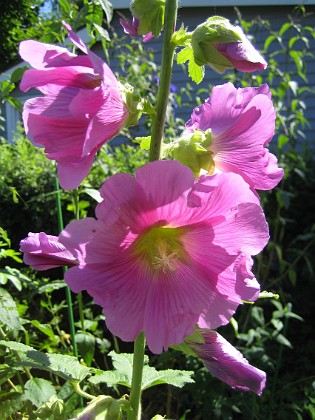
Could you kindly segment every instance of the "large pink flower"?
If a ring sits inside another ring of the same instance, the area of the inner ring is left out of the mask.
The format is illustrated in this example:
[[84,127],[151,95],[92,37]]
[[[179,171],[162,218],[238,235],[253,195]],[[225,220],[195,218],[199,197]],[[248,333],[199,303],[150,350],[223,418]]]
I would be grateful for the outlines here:
[[101,59],[88,49],[78,36],[72,31],[70,26],[65,24],[73,44],[87,55],[78,55],[70,53],[67,49],[30,40],[20,43],[20,54],[22,58],[30,63],[34,68],[26,71],[20,85],[21,90],[27,91],[31,88],[37,88],[44,96],[27,100],[24,107],[23,117],[26,133],[34,145],[45,148],[47,158],[57,160],[60,185],[66,189],[72,189],[77,187],[87,175],[91,167],[96,153],[103,144],[119,132],[128,117],[128,110],[121,96],[119,84],[111,70]]
[[267,190],[274,188],[283,177],[283,169],[278,167],[276,157],[266,149],[274,134],[275,122],[275,111],[272,103],[270,90],[266,84],[258,88],[249,87],[236,89],[230,82],[223,85],[214,87],[211,95],[204,104],[194,109],[190,119],[186,124],[186,129],[184,136],[189,136],[196,130],[211,131],[211,143],[207,146],[216,167],[219,171],[239,173],[254,189]]
[[88,218],[70,223],[59,236],[59,241],[80,263],[66,272],[65,281],[75,293],[85,289],[103,309],[108,328],[124,341],[132,341],[143,331],[146,335],[149,348],[157,354],[171,345],[183,343],[185,337],[192,333],[196,324],[203,328],[213,328],[227,323],[242,300],[252,301],[257,298],[259,286],[251,271],[251,256],[261,251],[268,241],[268,227],[257,196],[240,176],[232,173],[201,177],[196,183],[191,170],[176,161],[157,161],[146,165],[137,170],[135,178],[128,174],[117,174],[106,180],[100,191],[104,201],[97,206],[96,219]]
[[241,353],[219,334],[215,331],[202,329],[200,331],[205,343],[198,343],[188,339],[186,342],[197,356],[201,359],[206,367],[213,375],[229,385],[233,388],[245,391],[252,391],[259,395],[261,395],[266,383],[266,373],[250,365]]

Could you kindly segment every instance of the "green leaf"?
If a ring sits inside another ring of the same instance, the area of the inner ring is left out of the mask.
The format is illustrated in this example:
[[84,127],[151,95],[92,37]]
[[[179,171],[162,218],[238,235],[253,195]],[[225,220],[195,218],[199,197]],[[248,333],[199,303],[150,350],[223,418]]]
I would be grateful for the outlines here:
[[112,19],[113,15],[113,7],[111,2],[107,0],[97,0],[96,3],[100,4],[102,8],[105,13],[107,21],[107,23],[110,23]]
[[38,320],[34,320],[30,322],[32,323],[32,325],[40,331],[47,336],[55,343],[57,342],[56,337],[52,328],[51,325],[47,324],[41,324]]
[[284,335],[280,334],[278,334],[275,338],[276,341],[281,344],[287,347],[292,348],[293,348],[290,342]]
[[147,136],[149,137],[136,137],[135,141],[140,142],[140,149],[144,150],[148,150],[150,149],[151,137],[152,136]]
[[74,381],[81,381],[88,375],[91,373],[91,369],[80,364],[76,357],[59,354],[52,354],[40,352],[29,346],[17,342],[0,340],[0,344],[12,350],[21,352],[20,356],[22,360],[16,365],[21,366],[27,366],[29,367],[48,371],[57,375],[67,380]]
[[13,395],[15,398],[10,399],[0,403],[0,412],[3,419],[9,419],[11,415],[15,414],[20,411],[25,402],[24,399],[24,395],[16,397],[16,396],[15,392]]
[[122,385],[127,387],[130,388],[131,386],[130,378],[123,374],[117,371],[105,371],[107,372],[98,373],[87,380],[91,383],[94,384],[106,383],[108,387],[114,387],[117,385]]
[[[109,386],[122,385],[131,388],[133,355],[131,354],[118,354],[112,351],[109,354],[112,358],[115,371],[101,372],[90,378],[88,381],[94,384],[105,383]],[[145,356],[144,363],[142,383],[142,391],[156,385],[164,384],[168,384],[180,387],[184,386],[185,384],[194,382],[191,377],[194,372],[190,371],[173,370],[169,369],[170,370],[157,371],[155,368],[148,365],[149,360],[147,356]]]
[[142,385],[142,390],[150,388],[157,385],[166,384],[172,385],[181,388],[187,383],[192,383],[195,381],[190,377],[195,373],[192,371],[185,371],[169,369],[168,370],[158,371],[154,368],[149,366],[144,366],[143,372]]
[[98,25],[95,23],[93,23],[94,26],[102,38],[104,38],[106,41],[110,41],[110,37],[108,31],[102,27]]
[[48,281],[50,282],[46,284],[42,286],[41,286],[37,289],[37,293],[39,294],[46,293],[50,293],[53,291],[61,289],[66,287],[66,283],[62,280],[57,280],[53,281]]
[[29,67],[30,66],[25,66],[23,67],[15,69],[11,75],[10,80],[13,83],[17,83],[21,80],[24,73]]
[[75,340],[77,344],[80,355],[82,356],[87,366],[91,366],[94,357],[95,349],[95,337],[91,334],[87,332],[78,332],[75,336]]
[[67,0],[59,0],[59,4],[60,6],[63,10],[65,15],[66,15],[70,16],[71,14],[71,9],[70,2]]
[[195,63],[194,57],[193,50],[191,46],[188,46],[183,49],[177,54],[177,62],[178,64],[182,64],[188,61],[188,73],[191,79],[197,84],[198,84],[203,80],[204,76],[204,66],[200,66]]
[[278,300],[279,299],[279,295],[277,294],[272,293],[274,292],[263,291],[259,293],[259,298],[273,298]]
[[270,35],[266,40],[264,44],[264,51],[267,51],[270,45],[276,38],[274,35]]
[[19,316],[15,302],[9,292],[2,288],[0,288],[0,323],[4,324],[6,327],[15,332],[20,329],[21,326]]
[[193,52],[192,48],[189,46],[188,46],[184,48],[179,52],[177,54],[177,64],[182,64],[189,60],[190,59]]
[[41,406],[50,399],[51,396],[56,395],[56,392],[51,382],[41,378],[32,378],[26,382],[25,387],[25,397],[33,403],[37,408]]
[[285,23],[284,23],[280,29],[279,34],[281,36],[289,29],[292,27],[292,23],[288,22],[287,22]]

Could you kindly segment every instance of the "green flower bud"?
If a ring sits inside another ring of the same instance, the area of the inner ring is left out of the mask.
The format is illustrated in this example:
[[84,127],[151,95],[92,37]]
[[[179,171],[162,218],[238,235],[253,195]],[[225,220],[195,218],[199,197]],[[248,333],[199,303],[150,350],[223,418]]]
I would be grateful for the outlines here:
[[91,420],[89,419],[98,420],[120,420],[122,417],[122,413],[121,409],[122,407],[121,400],[117,400],[109,396],[101,396],[97,397],[89,403],[87,408],[85,408],[82,412],[78,414],[75,420]]
[[164,23],[165,7],[165,0],[133,0],[131,3],[131,9],[133,16],[139,19],[138,34],[143,35],[147,34],[151,31],[155,37],[159,36],[162,29]]
[[242,36],[240,32],[240,28],[234,26],[230,24],[229,20],[218,16],[211,17],[205,22],[197,27],[192,34],[191,43],[194,55],[194,59],[197,65],[201,66],[207,64],[211,66],[217,71],[222,72],[228,68],[234,68],[234,66],[230,60],[220,53],[216,47],[217,44],[241,42]]
[[215,167],[214,161],[212,157],[212,152],[208,148],[212,141],[211,129],[204,132],[200,130],[196,130],[192,133],[187,133],[172,145],[171,150],[172,157],[190,168],[193,172],[196,178],[203,172],[205,172],[209,175],[213,174]]

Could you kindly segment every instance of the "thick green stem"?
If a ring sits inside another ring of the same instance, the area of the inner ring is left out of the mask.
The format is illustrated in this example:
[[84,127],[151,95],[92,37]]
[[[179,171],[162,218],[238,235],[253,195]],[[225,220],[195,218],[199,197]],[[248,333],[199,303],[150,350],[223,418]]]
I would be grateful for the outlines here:
[[178,0],[167,0],[165,8],[165,17],[164,34],[161,67],[158,92],[157,91],[156,113],[152,118],[151,141],[149,156],[149,160],[152,161],[159,160],[161,153],[161,145],[163,136],[166,113],[169,95],[175,46],[171,41],[172,35],[174,31],[176,21],[178,4]]
[[[73,310],[71,292],[68,286],[66,286],[66,297],[67,303],[68,317],[70,332],[71,337],[73,346],[73,355],[78,358],[77,344],[76,346],[75,335],[75,330]],[[62,231],[64,227],[63,222],[61,202],[60,192],[59,188],[59,184],[57,176],[55,178],[56,195],[57,209],[58,225],[59,231]],[[64,270],[64,274],[66,270],[66,268],[65,267]]]
[[136,340],[134,346],[133,367],[132,376],[132,380],[130,398],[130,405],[131,409],[128,413],[128,420],[139,420],[141,415],[141,393],[142,379],[144,359],[145,343],[145,338],[144,333],[141,333]]

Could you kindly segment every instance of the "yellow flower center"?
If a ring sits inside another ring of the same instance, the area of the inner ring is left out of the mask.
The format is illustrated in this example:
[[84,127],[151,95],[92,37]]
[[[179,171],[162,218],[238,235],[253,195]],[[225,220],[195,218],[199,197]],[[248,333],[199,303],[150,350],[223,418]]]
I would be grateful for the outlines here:
[[149,264],[150,268],[155,272],[159,272],[168,273],[176,270],[178,262],[187,260],[188,257],[183,245],[181,237],[185,232],[186,228],[176,228],[159,226],[157,227],[153,227],[138,238],[134,245],[134,253],[137,258],[139,258]]

